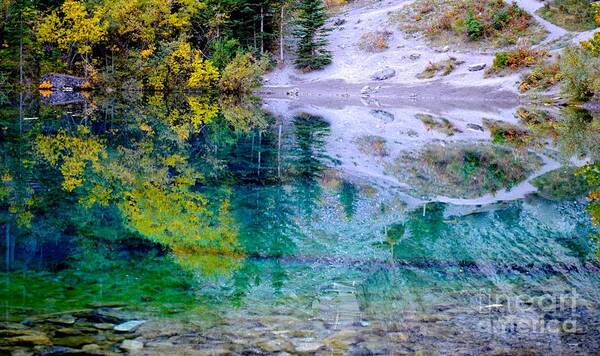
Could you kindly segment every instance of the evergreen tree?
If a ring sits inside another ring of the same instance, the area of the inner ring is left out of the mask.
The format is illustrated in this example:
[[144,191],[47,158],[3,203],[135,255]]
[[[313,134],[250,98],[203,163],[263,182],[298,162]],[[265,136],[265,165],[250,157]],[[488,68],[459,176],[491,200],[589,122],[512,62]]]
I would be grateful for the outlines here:
[[295,22],[295,29],[293,33],[298,39],[297,50],[297,58],[295,63],[298,68],[309,71],[319,69],[331,63],[332,53],[326,49],[327,42],[326,35],[329,30],[323,28],[327,18],[324,5],[322,0],[300,0],[298,7],[299,12],[297,20]]

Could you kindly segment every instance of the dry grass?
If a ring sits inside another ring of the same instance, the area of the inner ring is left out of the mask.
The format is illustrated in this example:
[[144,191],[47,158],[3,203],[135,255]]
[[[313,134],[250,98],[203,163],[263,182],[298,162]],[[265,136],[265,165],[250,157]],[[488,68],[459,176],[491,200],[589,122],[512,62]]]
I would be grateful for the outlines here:
[[531,72],[524,76],[522,81],[519,85],[519,91],[523,93],[533,89],[544,90],[549,88],[556,84],[561,78],[560,67],[558,63],[554,63],[547,65],[539,65],[534,68]]
[[493,193],[505,188],[510,188],[523,181],[536,169],[540,167],[542,163],[541,159],[534,154],[526,152],[516,152],[508,148],[491,145],[455,144],[451,145],[432,145],[424,146],[422,151],[415,154],[405,154],[386,167],[387,172],[395,176],[401,181],[408,184],[421,194],[428,195],[441,195],[460,198],[475,198],[487,193]]
[[555,118],[545,111],[537,110],[529,110],[521,107],[517,111],[517,116],[527,127],[532,133],[539,137],[546,137],[556,140],[559,136],[559,124]]
[[388,42],[390,37],[392,36],[392,32],[388,31],[376,31],[364,33],[361,37],[358,45],[361,50],[368,52],[380,52],[389,48]]
[[533,137],[527,129],[505,122],[499,121],[495,121],[484,119],[483,122],[484,126],[490,130],[493,144],[508,145],[519,148],[524,148],[530,145],[533,141]]
[[430,62],[424,70],[424,71],[418,74],[417,77],[419,79],[429,79],[435,77],[439,72],[443,76],[449,75],[451,73],[456,69],[456,67],[464,63],[464,61],[459,61],[454,57],[450,57],[446,60],[435,62]]
[[382,157],[388,156],[389,152],[387,148],[386,141],[383,137],[372,135],[364,135],[357,138],[354,142],[357,146],[360,152],[368,155]]
[[348,0],[325,0],[324,2],[327,9],[336,9],[347,4],[348,2]]
[[547,34],[546,30],[534,21],[533,17],[515,5],[507,3],[501,0],[483,0],[476,2],[457,0],[416,0],[416,1],[391,15],[390,20],[398,24],[403,31],[410,33],[422,33],[434,45],[449,45],[485,47],[504,47],[517,44],[520,38],[528,38],[534,43],[540,42]]
[[514,72],[526,67],[530,67],[543,64],[549,55],[548,51],[545,49],[535,49],[523,46],[512,50],[497,52],[494,59],[493,65],[486,71],[486,75],[490,75]]
[[433,130],[444,133],[449,136],[451,136],[460,131],[454,127],[454,126],[448,119],[441,117],[434,117],[428,114],[416,114],[416,118],[420,120],[429,130]]
[[537,11],[537,12],[541,17],[554,24],[564,28],[570,31],[585,31],[594,29],[598,26],[595,21],[595,11],[592,6],[592,3],[588,0],[555,0],[544,3],[546,4]]

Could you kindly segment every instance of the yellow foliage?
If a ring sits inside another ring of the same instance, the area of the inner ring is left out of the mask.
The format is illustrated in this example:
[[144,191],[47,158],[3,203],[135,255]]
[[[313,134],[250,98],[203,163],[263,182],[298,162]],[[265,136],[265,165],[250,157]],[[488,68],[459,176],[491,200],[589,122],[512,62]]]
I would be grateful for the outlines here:
[[218,78],[218,73],[212,64],[201,59],[201,52],[192,48],[187,41],[181,40],[176,43],[174,48],[154,70],[149,77],[148,83],[150,87],[157,91],[162,91],[170,87],[175,87],[186,84],[197,88],[209,88]]
[[153,55],[154,51],[152,48],[148,48],[141,51],[140,54],[143,58],[147,58]]
[[216,67],[209,61],[202,58],[197,54],[192,64],[192,72],[189,79],[187,84],[189,88],[196,89],[207,89],[211,87],[218,81],[219,77],[219,73]]
[[581,41],[581,46],[591,53],[592,55],[596,56],[600,56],[600,32],[596,32],[593,37],[586,41]]
[[203,125],[210,123],[218,113],[219,109],[218,104],[210,102],[210,98],[197,96],[188,96],[187,99],[189,105],[192,113],[192,119],[193,129],[197,132],[201,127]]
[[258,60],[250,53],[246,53],[244,54],[237,54],[235,58],[227,65],[223,72],[219,85],[221,90],[226,93],[243,93],[248,92],[260,85],[261,76],[267,69],[268,62],[267,58]]
[[158,41],[170,38],[175,35],[177,31],[184,32],[191,27],[191,18],[207,6],[204,3],[196,0],[173,0],[169,1],[159,0],[116,0],[104,2],[104,10],[106,18],[114,25],[111,31],[121,37],[127,37],[132,41],[142,43],[147,48],[141,53],[144,58],[152,55],[154,51],[153,46]]
[[59,11],[52,12],[38,24],[36,30],[38,38],[42,43],[49,43],[56,44],[61,50],[70,50],[74,48],[78,54],[84,55],[91,53],[93,45],[101,42],[106,38],[108,23],[102,19],[103,15],[103,11],[96,9],[91,16],[82,2],[75,0],[66,0],[61,7]]
[[114,193],[112,189],[106,186],[96,183],[94,183],[92,187],[86,194],[81,196],[79,200],[79,203],[88,208],[92,207],[96,204],[103,206],[108,206],[112,198]]
[[45,81],[41,83],[40,83],[38,87],[41,90],[49,90],[53,88],[53,86],[51,82],[49,81]]

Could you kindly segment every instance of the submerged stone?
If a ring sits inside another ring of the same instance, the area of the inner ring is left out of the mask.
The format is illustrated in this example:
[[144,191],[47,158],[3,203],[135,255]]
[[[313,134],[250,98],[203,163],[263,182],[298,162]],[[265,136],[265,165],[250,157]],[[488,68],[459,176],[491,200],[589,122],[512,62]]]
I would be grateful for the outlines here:
[[294,347],[289,341],[280,339],[270,340],[264,341],[257,343],[257,346],[264,351],[271,353],[282,351],[288,351],[288,352],[292,351]]
[[318,342],[302,342],[295,345],[295,350],[293,350],[297,353],[314,353],[324,348],[326,346],[322,343]]
[[54,344],[58,345],[78,348],[84,345],[89,344],[96,342],[96,340],[94,337],[87,335],[81,335],[79,336],[69,336],[57,338],[53,338]]
[[128,351],[134,351],[143,349],[144,345],[142,342],[135,340],[124,340],[119,347],[123,350]]
[[0,339],[0,346],[27,346],[48,345],[52,345],[51,340],[44,333],[39,332],[37,333],[28,333],[30,334],[16,336]]
[[76,320],[76,318],[72,315],[68,314],[64,314],[59,317],[55,318],[48,319],[47,321],[55,324],[64,325],[71,325],[75,324]]
[[115,326],[113,330],[120,332],[131,332],[135,331],[138,327],[145,323],[147,321],[141,320],[132,320]]
[[98,351],[102,348],[99,345],[95,344],[87,344],[82,347],[82,350],[85,351],[89,352],[92,351]]
[[75,336],[82,335],[82,331],[77,329],[64,327],[56,330],[55,331],[55,335],[58,336]]
[[395,118],[393,114],[386,111],[377,109],[378,110],[371,110],[370,113],[373,117],[377,118],[387,123],[393,122]]
[[110,323],[96,323],[92,325],[97,329],[102,330],[110,330],[114,328],[115,326],[114,324]]

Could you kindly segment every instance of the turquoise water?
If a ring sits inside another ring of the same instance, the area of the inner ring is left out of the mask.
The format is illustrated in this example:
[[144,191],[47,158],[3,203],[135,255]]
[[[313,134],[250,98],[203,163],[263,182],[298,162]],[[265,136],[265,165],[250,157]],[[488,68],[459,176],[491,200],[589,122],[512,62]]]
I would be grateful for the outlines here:
[[[123,302],[130,311],[152,318],[171,318],[218,325],[223,319],[260,320],[284,313],[306,322],[318,317],[323,322],[350,328],[357,323],[391,322],[407,315],[436,315],[451,309],[459,316],[447,325],[449,329],[486,320],[471,311],[491,305],[546,295],[556,298],[576,294],[577,303],[593,309],[577,316],[584,324],[593,322],[600,297],[600,268],[592,225],[581,194],[552,201],[534,193],[514,200],[480,204],[457,205],[428,200],[416,204],[406,196],[408,191],[343,172],[341,159],[329,146],[333,128],[327,116],[294,113],[284,121],[250,104],[216,106],[214,98],[86,98],[86,102],[57,107],[29,98],[22,111],[8,106],[2,110],[0,155],[3,184],[1,210],[3,271],[0,275],[0,319],[17,322],[34,315],[83,308],[93,303]],[[496,166],[494,186],[503,181]],[[531,314],[514,311],[521,319]]]

